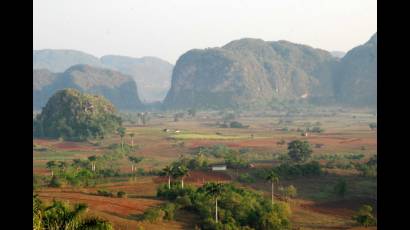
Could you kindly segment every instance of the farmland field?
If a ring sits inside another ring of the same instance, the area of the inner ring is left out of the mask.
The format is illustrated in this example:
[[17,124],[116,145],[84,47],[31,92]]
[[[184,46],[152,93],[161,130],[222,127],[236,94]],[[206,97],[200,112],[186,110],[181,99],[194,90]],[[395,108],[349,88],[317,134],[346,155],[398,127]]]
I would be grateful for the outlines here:
[[[352,165],[365,162],[377,153],[377,130],[369,129],[369,123],[376,122],[377,117],[368,111],[356,111],[336,112],[332,115],[322,113],[292,116],[289,122],[281,122],[281,117],[264,113],[242,113],[236,120],[250,127],[246,128],[222,128],[216,124],[222,119],[216,113],[208,112],[200,112],[194,117],[186,117],[175,123],[171,113],[158,117],[153,115],[148,124],[144,125],[125,123],[126,130],[135,134],[132,141],[136,147],[131,149],[131,154],[144,159],[134,167],[143,172],[131,178],[132,167],[127,157],[118,157],[110,167],[118,168],[118,175],[103,178],[87,186],[72,185],[65,183],[59,188],[51,188],[44,183],[35,188],[36,192],[43,201],[48,202],[54,199],[68,201],[72,203],[84,202],[88,204],[89,212],[107,219],[114,224],[114,229],[136,229],[140,226],[144,229],[194,229],[199,223],[199,216],[194,213],[183,210],[177,212],[174,220],[170,221],[151,222],[141,220],[136,217],[149,208],[158,206],[165,202],[156,196],[157,186],[167,183],[167,178],[154,173],[182,157],[192,158],[198,148],[211,148],[215,146],[221,146],[241,152],[242,158],[254,166],[241,169],[228,168],[226,171],[214,172],[209,169],[191,170],[184,183],[193,186],[200,186],[206,182],[228,182],[260,192],[270,200],[270,184],[256,176],[258,170],[268,169],[278,165],[281,160],[280,156],[287,155],[287,143],[293,140],[306,140],[312,147],[313,153],[311,158],[324,166],[329,165],[330,157],[337,159],[331,163],[349,165],[345,167],[324,167],[323,176],[287,177],[280,178],[278,186],[294,185],[297,189],[297,196],[286,200],[292,209],[291,222],[293,229],[360,229],[351,218],[363,203],[372,205],[377,215],[377,181],[375,177],[365,177]],[[85,142],[73,142],[50,139],[33,139],[33,173],[46,181],[51,179],[51,170],[45,166],[50,161],[63,161],[70,163],[75,159],[86,159],[91,156],[108,156],[114,145],[120,143],[120,136],[112,135],[100,140],[93,140]],[[347,182],[347,194],[341,197],[334,194],[334,185],[341,179]],[[100,189],[113,192],[124,191],[128,197],[120,198],[95,195]],[[309,132],[307,136],[302,136],[300,130],[310,125],[322,127],[322,132]],[[224,159],[209,153],[206,157],[209,163],[224,163]],[[284,199],[279,191],[275,191],[275,195],[280,201]],[[240,178],[247,174],[252,180],[246,182]],[[130,145],[131,141],[129,136],[125,136],[125,145]],[[360,159],[352,160],[348,157],[360,155]]]

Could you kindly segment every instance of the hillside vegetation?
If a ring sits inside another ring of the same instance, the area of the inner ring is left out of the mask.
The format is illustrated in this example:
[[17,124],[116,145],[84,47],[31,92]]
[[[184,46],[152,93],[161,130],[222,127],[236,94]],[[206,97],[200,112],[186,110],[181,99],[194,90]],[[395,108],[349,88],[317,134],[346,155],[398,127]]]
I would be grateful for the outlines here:
[[74,89],[65,89],[60,91],[59,91],[52,96],[42,111],[33,121],[33,135],[36,137],[61,138],[68,140],[85,140],[88,138],[104,138],[107,134],[112,133],[119,127],[121,126],[121,119],[116,115],[116,111],[113,105],[101,96],[82,93]]

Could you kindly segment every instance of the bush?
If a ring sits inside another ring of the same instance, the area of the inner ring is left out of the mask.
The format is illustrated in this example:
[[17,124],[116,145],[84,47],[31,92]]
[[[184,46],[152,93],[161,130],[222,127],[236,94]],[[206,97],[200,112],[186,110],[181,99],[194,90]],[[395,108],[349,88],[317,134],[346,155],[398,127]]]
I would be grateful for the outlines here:
[[342,179],[337,182],[337,183],[334,187],[334,193],[343,198],[346,195],[347,191],[347,184],[345,180],[343,179]]
[[361,226],[367,227],[376,225],[376,219],[373,215],[373,208],[369,205],[363,205],[356,214],[357,215],[353,216],[353,220],[354,220]]
[[361,175],[365,177],[376,177],[377,175],[377,166],[369,164],[361,164],[359,163],[355,165],[355,167],[360,173],[361,171]]
[[51,187],[57,187],[55,188],[61,187],[62,183],[58,177],[54,175],[51,179],[49,185]]
[[126,193],[123,191],[118,191],[117,193],[117,197],[121,198],[126,197]]
[[161,221],[163,220],[165,216],[165,212],[159,208],[157,207],[153,208],[150,208],[145,211],[142,216],[143,220],[146,220],[152,223],[154,222]]
[[114,194],[112,192],[105,190],[98,190],[97,193],[97,195],[102,196],[110,197],[114,197]]
[[320,148],[324,146],[324,144],[321,144],[317,143],[316,145],[315,143],[315,148]]
[[311,162],[303,164],[294,164],[284,163],[280,165],[273,168],[273,169],[278,175],[282,177],[295,176],[305,176],[320,175],[322,174],[322,170],[320,164],[316,161],[311,161]]
[[175,204],[171,203],[167,203],[163,205],[160,208],[165,214],[163,218],[167,220],[174,220],[174,216],[177,209],[177,206]]
[[255,181],[256,180],[247,173],[243,174],[241,174],[238,179],[240,182],[247,183],[254,183]]
[[290,197],[293,198],[297,196],[297,191],[296,187],[295,187],[292,185],[289,186],[284,189],[284,192],[286,197]]
[[245,126],[241,123],[236,121],[231,121],[229,126],[231,127],[229,128],[247,128],[250,126]]
[[314,127],[313,127],[310,129],[307,130],[313,133],[321,133],[325,130],[320,127],[316,126]]
[[182,208],[184,208],[192,206],[192,203],[190,197],[187,195],[183,195],[185,196],[180,196],[176,198],[176,203]]
[[160,185],[157,189],[157,197],[162,198],[164,198],[170,200],[176,200],[177,197],[189,196],[190,195],[193,193],[194,193],[195,189],[193,187],[189,186],[184,186],[184,188],[181,188],[178,182],[178,184],[173,183],[172,185],[171,183],[171,189],[168,188],[168,185]]

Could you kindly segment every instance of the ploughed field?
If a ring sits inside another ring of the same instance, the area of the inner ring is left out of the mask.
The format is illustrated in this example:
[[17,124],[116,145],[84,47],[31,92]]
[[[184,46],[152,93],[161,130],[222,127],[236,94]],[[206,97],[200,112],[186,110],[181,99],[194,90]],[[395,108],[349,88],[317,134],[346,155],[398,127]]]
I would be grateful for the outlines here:
[[[312,146],[321,145],[313,148],[312,157],[333,154],[345,154],[360,153],[364,154],[363,162],[377,152],[377,131],[369,128],[369,122],[376,122],[377,117],[367,112],[358,111],[354,112],[340,112],[333,116],[326,115],[322,116],[317,115],[295,116],[289,122],[279,122],[280,117],[263,114],[243,114],[234,120],[250,126],[246,128],[221,128],[216,124],[222,120],[216,113],[199,113],[194,117],[187,116],[174,123],[173,114],[157,117],[153,116],[145,126],[125,123],[128,132],[135,132],[134,143],[137,147],[134,155],[144,157],[143,161],[135,166],[146,171],[159,170],[182,156],[191,156],[197,147],[210,147],[220,143],[234,149],[247,149],[246,159],[253,163],[253,168],[215,172],[208,170],[195,170],[184,180],[185,184],[199,186],[208,181],[231,182],[262,192],[270,198],[270,184],[262,180],[256,180],[252,182],[241,182],[238,176],[263,168],[270,168],[277,163],[275,155],[286,153],[288,145],[277,143],[284,140],[286,144],[294,139],[307,140]],[[304,178],[280,178],[279,186],[294,185],[298,191],[297,197],[289,200],[292,211],[292,226],[296,229],[358,229],[351,218],[355,211],[363,204],[372,204],[377,213],[377,182],[375,178],[363,178],[353,169],[328,169],[326,175]],[[175,220],[153,223],[138,220],[135,216],[144,212],[147,208],[160,205],[163,201],[156,198],[156,186],[167,182],[167,178],[147,175],[134,178],[112,178],[87,188],[66,186],[55,188],[42,187],[36,191],[41,199],[47,202],[53,199],[66,200],[72,203],[82,202],[89,204],[89,213],[98,215],[111,221],[116,229],[136,229],[140,225],[145,229],[193,229],[198,221],[198,215],[184,211],[177,213]],[[59,140],[33,139],[33,174],[50,176],[50,170],[46,168],[46,162],[53,160],[69,162],[74,159],[85,159],[91,155],[103,156],[111,144],[120,143],[119,135],[107,136],[103,142],[71,142]],[[331,185],[343,177],[348,183],[348,194],[343,198],[339,198],[331,194]],[[319,124],[324,131],[320,133],[310,133],[303,137],[298,129],[305,127],[307,122]],[[127,198],[96,196],[96,191],[102,189],[115,192],[122,191],[127,193]],[[118,167],[121,173],[131,173],[131,163],[125,158],[120,160]],[[208,157],[209,163],[223,163],[223,159]],[[125,136],[125,142],[130,145],[130,136]],[[281,200],[281,195],[276,192],[276,196]],[[322,164],[327,160],[319,159]]]

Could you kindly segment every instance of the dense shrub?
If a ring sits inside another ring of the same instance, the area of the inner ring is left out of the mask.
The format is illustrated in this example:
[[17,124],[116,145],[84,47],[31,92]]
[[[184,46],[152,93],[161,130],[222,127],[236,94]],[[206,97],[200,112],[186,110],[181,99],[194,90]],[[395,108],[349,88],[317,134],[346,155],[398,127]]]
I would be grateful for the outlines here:
[[168,188],[168,185],[165,185],[165,184],[158,187],[157,192],[157,197],[162,198],[164,198],[170,200],[174,200],[178,197],[188,196],[192,194],[195,190],[193,187],[189,186],[184,186],[184,188],[181,188],[179,184],[180,183],[174,183],[172,184],[171,185],[171,189]]
[[61,187],[62,183],[60,179],[60,178],[55,175],[51,178],[49,185],[51,187]]
[[377,166],[369,164],[365,164],[357,163],[359,164],[355,164],[355,168],[360,172],[362,176],[369,177],[376,177],[377,175]]
[[255,179],[247,173],[243,173],[245,174],[241,174],[238,179],[240,182],[247,183],[254,183],[255,181]]
[[344,197],[346,194],[348,190],[347,184],[346,180],[342,179],[340,179],[335,185],[333,189],[334,189],[334,193],[339,196],[342,197]]
[[353,221],[354,220],[361,226],[367,227],[370,226],[376,225],[376,219],[373,215],[373,208],[369,205],[363,205],[359,210],[353,217]]
[[115,169],[108,168],[104,169],[101,169],[97,171],[98,175],[104,177],[116,177],[120,176],[119,171],[119,169]]
[[167,220],[174,220],[174,216],[177,209],[177,205],[176,205],[172,203],[166,203],[163,205],[161,205],[160,209],[165,212],[164,219]]
[[250,126],[246,126],[241,123],[236,121],[231,121],[229,126],[231,127],[229,128],[247,128]]
[[194,152],[195,153],[199,153],[218,158],[222,158],[230,154],[231,153],[235,153],[235,150],[231,149],[227,146],[223,144],[217,144],[210,147],[205,147],[201,146],[195,149]]
[[98,190],[97,193],[97,195],[102,196],[110,197],[114,197],[114,195],[111,191],[103,190]]
[[150,208],[145,211],[142,216],[143,220],[146,220],[153,223],[154,222],[162,221],[163,220],[165,216],[165,212],[159,208],[157,207],[153,208]]
[[307,176],[320,175],[322,174],[322,170],[320,164],[316,161],[310,161],[312,162],[301,164],[296,164],[284,163],[280,165],[273,168],[273,169],[278,175],[282,177],[297,176]]
[[320,133],[324,132],[324,129],[318,126],[316,126],[309,129],[308,127],[307,131],[309,132],[316,133]]
[[117,193],[117,197],[121,198],[126,197],[126,193],[123,191],[118,191]]
[[228,168],[232,168],[236,169],[243,168],[247,168],[249,166],[249,162],[243,159],[239,156],[232,154],[230,154],[225,157],[225,164],[226,164]]

